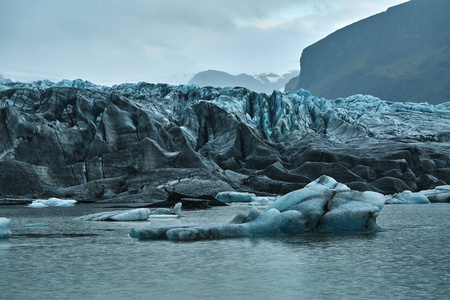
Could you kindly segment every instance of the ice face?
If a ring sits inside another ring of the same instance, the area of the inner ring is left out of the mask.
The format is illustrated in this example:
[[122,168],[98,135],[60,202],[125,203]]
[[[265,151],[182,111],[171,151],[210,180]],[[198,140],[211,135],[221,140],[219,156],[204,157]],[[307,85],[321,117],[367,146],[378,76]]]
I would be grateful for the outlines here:
[[0,239],[4,238],[8,238],[11,237],[12,234],[10,230],[10,226],[11,220],[6,218],[0,217]]
[[77,218],[78,220],[87,221],[138,221],[147,220],[150,215],[150,209],[146,208],[138,208],[140,209],[126,210],[107,212],[103,212],[82,216]]
[[58,207],[69,207],[74,206],[77,202],[76,200],[68,199],[65,200],[56,198],[50,198],[47,200],[34,200],[30,205],[29,203],[28,207],[33,208]]
[[133,229],[129,232],[131,237],[143,239],[165,239],[186,241],[204,239],[213,239],[246,236],[252,236],[312,232],[375,231],[379,229],[376,219],[386,200],[384,195],[374,192],[364,192],[354,191],[334,181],[334,179],[321,177],[307,187],[287,194],[277,199],[262,214],[254,207],[247,216],[240,214],[234,218],[232,222],[223,225],[191,226],[156,227]]

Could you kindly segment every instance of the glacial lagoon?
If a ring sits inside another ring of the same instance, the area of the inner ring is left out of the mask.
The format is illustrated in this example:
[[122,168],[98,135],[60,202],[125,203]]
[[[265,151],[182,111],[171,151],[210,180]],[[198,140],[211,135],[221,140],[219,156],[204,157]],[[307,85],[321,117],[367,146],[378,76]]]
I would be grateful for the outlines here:
[[450,237],[450,204],[409,205],[385,205],[376,221],[383,230],[374,233],[286,235],[186,242],[162,241],[143,241],[128,237],[129,229],[148,226],[221,224],[228,222],[239,212],[247,213],[252,206],[242,203],[196,211],[183,211],[183,217],[136,222],[87,222],[74,219],[79,216],[115,209],[99,204],[78,204],[73,207],[34,209],[23,206],[0,206],[0,215],[11,219],[12,238],[0,241],[0,268],[3,272],[0,288],[0,299],[268,299],[443,299],[450,295],[450,252],[448,248]]

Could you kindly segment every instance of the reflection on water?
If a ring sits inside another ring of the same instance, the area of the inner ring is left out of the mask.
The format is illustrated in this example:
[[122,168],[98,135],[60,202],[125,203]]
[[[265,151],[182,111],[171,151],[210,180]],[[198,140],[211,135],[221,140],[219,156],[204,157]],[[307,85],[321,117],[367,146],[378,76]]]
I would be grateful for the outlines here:
[[[327,299],[443,299],[450,294],[448,282],[450,275],[448,243],[450,237],[449,204],[434,204],[430,205],[408,205],[386,206],[377,220],[384,231],[368,234],[287,235],[272,237],[256,237],[195,242],[139,241],[126,236],[130,228],[150,225],[223,223],[231,220],[238,211],[248,211],[250,207],[243,205],[200,211],[184,212],[184,218],[143,222],[86,222],[72,220],[76,216],[108,210],[97,205],[80,205],[70,208],[35,209],[7,206],[0,207],[0,216],[12,219],[11,229],[15,237],[0,243],[0,269],[4,272],[0,282],[0,299],[81,299],[119,299],[123,298],[142,299]],[[24,226],[48,222],[48,226]]]

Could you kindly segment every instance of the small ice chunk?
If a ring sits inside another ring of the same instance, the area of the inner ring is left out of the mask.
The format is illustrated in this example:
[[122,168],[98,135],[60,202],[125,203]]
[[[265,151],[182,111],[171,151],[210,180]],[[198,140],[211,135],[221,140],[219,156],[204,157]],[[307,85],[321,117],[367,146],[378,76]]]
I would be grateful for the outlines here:
[[174,211],[175,215],[180,216],[181,216],[182,212],[182,204],[183,203],[179,202],[174,206]]
[[38,202],[36,201],[38,200],[34,201],[27,206],[27,207],[34,208],[44,208],[49,207],[40,202]]
[[10,230],[10,226],[11,220],[3,217],[0,217],[0,239],[4,238],[8,238],[11,237],[12,234]]
[[226,191],[228,192],[221,192],[216,195],[217,200],[218,200],[224,203],[241,202],[252,202],[254,196],[255,197],[257,196],[254,194],[242,192]]
[[388,204],[430,204],[430,202],[426,196],[422,193],[414,193],[410,191],[405,191],[400,193],[395,194],[386,200],[387,205]]
[[77,202],[76,200],[68,199],[50,198],[47,200],[43,200],[41,199],[35,200],[30,204],[27,206],[33,208],[56,207],[69,207],[74,206]]
[[137,209],[127,210],[107,212],[103,212],[82,216],[75,219],[85,221],[136,221],[147,220],[150,215],[150,209],[146,208],[139,208]]

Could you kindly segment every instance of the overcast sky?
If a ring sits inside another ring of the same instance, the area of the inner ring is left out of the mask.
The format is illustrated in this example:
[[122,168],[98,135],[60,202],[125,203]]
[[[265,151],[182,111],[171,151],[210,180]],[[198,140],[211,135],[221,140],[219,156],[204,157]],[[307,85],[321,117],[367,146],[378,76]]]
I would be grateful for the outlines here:
[[47,78],[54,81],[80,78],[100,84],[143,81],[154,82],[162,80],[177,84],[183,74],[192,75],[200,71],[211,69],[222,70],[233,74],[273,72],[280,74],[299,68],[299,58],[304,48],[342,27],[385,10],[406,0],[400,0],[146,0],[0,0],[0,74],[16,80],[31,80]]

